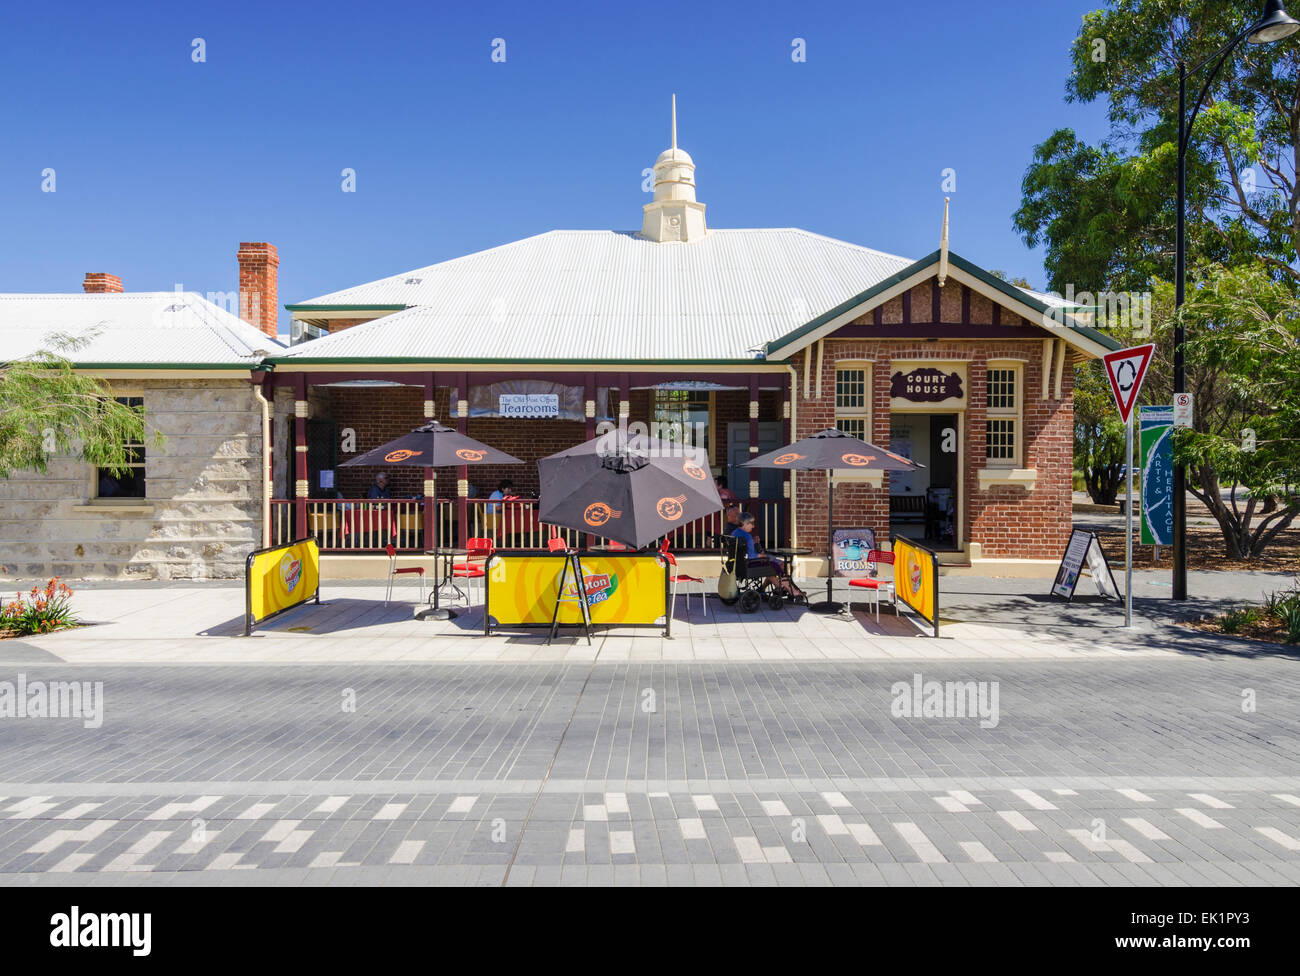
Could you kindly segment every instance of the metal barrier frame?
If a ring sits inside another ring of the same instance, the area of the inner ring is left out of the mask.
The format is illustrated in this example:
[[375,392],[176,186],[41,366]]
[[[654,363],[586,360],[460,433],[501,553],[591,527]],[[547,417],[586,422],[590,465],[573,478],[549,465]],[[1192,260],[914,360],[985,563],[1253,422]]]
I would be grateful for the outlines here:
[[[255,625],[274,619],[282,614],[298,608],[314,598],[315,604],[320,605],[320,547],[313,537],[303,537],[292,542],[255,550],[247,555],[245,569],[245,619],[243,637],[249,637]],[[297,602],[258,620],[254,619],[252,609],[251,567],[255,558],[265,554],[294,547],[303,543],[310,543],[317,548],[317,584],[314,594],[305,596]]]
[[[912,547],[918,549],[927,554],[930,558],[934,582],[934,619],[927,618],[905,599],[903,601],[915,615],[933,626],[933,637],[939,637],[939,620],[940,616],[939,563],[936,551],[908,537],[890,534],[891,551],[896,551],[896,543],[900,540]],[[898,574],[900,565],[896,554],[894,568],[895,601],[902,598],[902,591]]]
[[[633,550],[619,551],[582,550],[577,552],[541,552],[531,549],[497,550],[489,556],[484,565],[485,576],[484,595],[484,636],[491,636],[494,632],[490,603],[491,588],[486,577],[490,572],[493,561],[500,557],[511,556],[538,558],[573,559],[576,555],[579,567],[585,558],[625,558],[632,557],[645,558],[654,556],[663,570],[665,607],[664,624],[648,623],[609,623],[591,622],[590,628],[605,630],[616,628],[647,629],[662,630],[666,638],[671,638],[672,606],[669,568],[666,561],[658,553]],[[496,623],[496,630],[541,629],[552,630],[555,625],[551,620],[543,623]],[[585,575],[579,582],[585,598]],[[580,624],[561,624],[557,626],[583,626]]]

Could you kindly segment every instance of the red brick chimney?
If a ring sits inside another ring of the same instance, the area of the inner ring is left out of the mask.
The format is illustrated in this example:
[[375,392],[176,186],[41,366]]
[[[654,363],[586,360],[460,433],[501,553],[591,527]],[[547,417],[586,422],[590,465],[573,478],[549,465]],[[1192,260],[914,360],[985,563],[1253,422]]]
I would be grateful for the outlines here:
[[272,244],[264,242],[240,242],[237,256],[239,265],[240,317],[269,336],[275,337],[277,333],[278,309],[278,270],[279,260],[277,248]]
[[123,293],[124,289],[119,276],[107,273],[86,273],[83,283],[83,292],[88,293]]

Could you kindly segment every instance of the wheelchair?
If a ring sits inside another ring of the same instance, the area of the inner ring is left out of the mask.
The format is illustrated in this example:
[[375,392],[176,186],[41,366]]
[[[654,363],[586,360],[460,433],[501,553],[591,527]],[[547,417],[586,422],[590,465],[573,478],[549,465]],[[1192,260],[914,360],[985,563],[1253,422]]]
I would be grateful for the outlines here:
[[[737,605],[742,613],[754,613],[764,602],[770,610],[780,610],[789,599],[782,589],[780,583],[792,583],[788,568],[776,574],[771,565],[763,564],[751,567],[746,547],[735,536],[714,536],[720,547],[722,560],[722,567],[719,578],[718,591],[719,598],[723,604],[729,606]],[[766,576],[778,575],[778,585],[772,585],[767,582]],[[801,602],[797,596],[793,602]]]

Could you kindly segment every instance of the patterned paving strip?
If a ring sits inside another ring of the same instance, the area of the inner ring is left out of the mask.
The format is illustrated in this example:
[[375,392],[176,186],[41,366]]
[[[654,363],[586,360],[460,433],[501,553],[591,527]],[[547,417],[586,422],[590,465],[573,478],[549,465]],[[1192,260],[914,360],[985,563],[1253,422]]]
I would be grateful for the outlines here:
[[[1070,790],[1048,802],[1038,792],[1019,787],[995,790],[861,792],[848,789],[784,793],[654,791],[544,792],[520,846],[517,866],[531,869],[637,865],[643,867],[755,865],[957,865],[1092,865],[1102,872],[1138,865],[1147,884],[1160,882],[1170,864],[1204,884],[1300,883],[1300,809],[1281,792],[1234,790],[1219,801],[1232,804],[1209,818],[1187,791],[1144,790],[1139,802],[1124,788]],[[508,860],[530,798],[523,794],[450,794],[409,794],[397,803],[391,794],[335,794],[327,803],[308,795],[82,796],[25,805],[48,807],[40,817],[0,821],[0,875],[54,872],[72,884],[96,874],[157,874],[302,869],[500,867]],[[937,801],[959,799],[962,810]]]

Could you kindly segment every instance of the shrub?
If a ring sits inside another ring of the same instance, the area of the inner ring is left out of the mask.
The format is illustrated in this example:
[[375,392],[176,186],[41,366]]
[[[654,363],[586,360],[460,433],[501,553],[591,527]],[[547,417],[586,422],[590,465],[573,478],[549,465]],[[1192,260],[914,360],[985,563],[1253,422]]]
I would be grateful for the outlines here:
[[76,621],[72,614],[71,605],[72,590],[55,576],[43,587],[35,585],[27,595],[18,591],[16,598],[0,607],[0,632],[6,631],[20,635],[28,635],[45,633],[74,626]]

